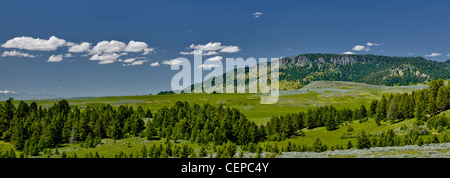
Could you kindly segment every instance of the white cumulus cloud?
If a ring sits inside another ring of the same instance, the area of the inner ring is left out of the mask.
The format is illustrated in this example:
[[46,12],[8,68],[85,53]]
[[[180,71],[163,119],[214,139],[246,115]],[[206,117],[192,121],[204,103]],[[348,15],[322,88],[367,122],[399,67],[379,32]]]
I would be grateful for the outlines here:
[[194,51],[188,52],[180,52],[180,54],[185,55],[193,55],[195,50],[201,50],[203,51],[203,55],[217,55],[220,53],[218,52],[229,53],[235,53],[240,51],[239,47],[230,45],[231,46],[223,46],[221,42],[209,42],[209,43],[202,45],[203,44],[194,45],[196,44],[192,44],[188,47],[191,49],[194,49]]
[[159,62],[156,62],[152,63],[149,65],[155,67],[156,66],[160,66],[160,63]]
[[109,41],[102,41],[96,44],[91,51],[92,55],[93,54],[110,53],[123,52],[127,45],[124,43],[119,41],[113,40]]
[[95,61],[99,61],[99,64],[110,64],[116,62],[120,56],[127,55],[127,53],[119,53],[121,54],[113,53],[104,53],[102,54],[96,54],[92,56],[89,60]]
[[91,43],[85,42],[84,42],[80,44],[74,44],[69,47],[68,51],[71,52],[78,53],[85,52],[89,51],[91,47]]
[[216,56],[214,57],[212,57],[205,60],[207,61],[220,61],[224,58],[221,56]]
[[434,53],[434,52],[428,55],[425,55],[425,57],[434,57],[443,55],[440,53]]
[[224,48],[220,50],[220,52],[231,53],[235,53],[241,50],[239,48],[238,46],[227,46],[225,47]]
[[64,58],[69,58],[74,56],[70,53],[66,53],[64,56]]
[[161,63],[163,64],[168,65],[178,65],[182,63],[182,61],[178,59],[173,59],[171,60],[165,60]]
[[47,62],[60,62],[64,59],[63,58],[62,54],[58,55],[51,55],[49,58]]
[[154,50],[153,48],[149,48],[147,44],[144,42],[135,41],[131,40],[128,44],[124,50],[126,52],[143,52],[143,55],[147,55],[148,53],[153,51]]
[[210,69],[214,67],[214,68],[220,66],[216,64],[201,64],[203,65],[199,65],[198,68]]
[[356,54],[354,53],[349,51],[347,52],[341,53],[344,54]]
[[4,51],[1,56],[4,57],[10,56],[23,57],[34,58],[37,56],[33,55],[26,53],[25,53],[18,51],[14,50],[12,51]]
[[67,42],[63,39],[60,39],[54,36],[51,36],[48,40],[44,39],[28,37],[27,36],[23,36],[21,37],[17,37],[9,40],[5,43],[1,45],[1,47],[6,48],[15,48],[28,50],[49,51],[53,51],[57,49],[59,47],[65,46]]
[[366,47],[362,45],[357,45],[353,47],[352,50],[356,51],[360,51],[364,49]]

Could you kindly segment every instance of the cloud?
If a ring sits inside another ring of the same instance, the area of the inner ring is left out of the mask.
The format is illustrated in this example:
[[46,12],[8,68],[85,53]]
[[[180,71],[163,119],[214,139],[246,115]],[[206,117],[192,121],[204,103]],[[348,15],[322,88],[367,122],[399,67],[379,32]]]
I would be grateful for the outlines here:
[[370,46],[380,46],[384,44],[380,43],[375,43],[367,42],[367,44],[365,45]]
[[239,47],[237,46],[227,46],[220,50],[220,52],[231,53],[236,53],[236,52],[240,51]]
[[145,51],[141,54],[143,55],[147,55],[151,52],[155,50],[152,48],[147,48],[142,51]]
[[227,46],[223,46],[221,42],[210,42],[204,45],[200,44],[197,45],[193,44],[192,43],[189,47],[190,49],[194,49],[194,51],[188,52],[180,52],[180,54],[185,55],[193,55],[196,49],[197,50],[201,50],[203,51],[203,55],[217,55],[219,54],[217,51],[225,53],[235,53],[241,51],[238,46],[231,46],[233,45]]
[[124,66],[130,66],[141,65],[145,63],[146,62],[148,62],[148,60],[139,60],[126,64],[121,65]]
[[131,58],[121,61],[125,63],[130,63],[135,61],[137,59],[135,58]]
[[428,55],[425,55],[425,57],[434,57],[442,55],[441,53],[434,53],[434,52]]
[[64,58],[69,58],[74,56],[70,53],[66,53],[64,56]]
[[168,65],[178,65],[182,63],[182,61],[178,59],[173,59],[171,60],[165,60],[161,63],[163,64]]
[[35,55],[31,55],[27,53],[25,53],[18,51],[14,50],[12,51],[4,51],[1,56],[4,57],[10,56],[23,57],[33,58],[37,57]]
[[[207,56],[220,54],[218,52],[214,51],[203,51],[203,54],[201,55]],[[192,52],[180,52],[180,54],[185,55],[194,55],[194,51],[190,51]]]
[[110,64],[115,62],[115,60],[103,60],[101,61],[97,64],[102,64],[100,65],[106,64]]
[[213,51],[218,50],[224,48],[221,44],[221,42],[210,42],[205,45],[200,45],[202,44],[197,45],[191,44],[189,48],[198,50],[207,51]]
[[5,90],[1,91],[0,89],[0,94],[15,94],[16,92],[15,91]]
[[366,48],[364,47],[366,46],[361,45],[357,45],[353,47],[352,50],[356,51],[360,51]]
[[127,53],[123,53],[119,54],[115,53],[105,53],[103,54],[96,54],[92,56],[89,60],[96,61],[100,61],[99,64],[110,64],[115,62],[120,56],[127,55]]
[[195,53],[193,51],[189,52],[185,52],[183,51],[179,53],[182,55],[192,55]]
[[252,14],[254,17],[254,18],[258,18],[264,14],[260,12],[256,12]]
[[149,65],[155,67],[156,66],[160,66],[160,63],[159,62],[156,62],[152,63]]
[[91,47],[91,43],[85,42],[84,42],[80,44],[74,44],[70,46],[68,51],[71,52],[78,53],[85,52],[89,51]]
[[48,60],[47,62],[60,62],[64,59],[63,58],[62,54],[58,55],[54,56],[56,55],[51,55]]
[[357,54],[349,51],[347,52],[341,53],[344,54]]
[[214,51],[206,51],[208,52],[203,52],[203,55],[206,56],[215,55],[220,54],[218,52]]
[[199,65],[198,68],[210,69],[214,67],[214,68],[220,66],[216,64],[201,64],[203,65]]
[[[89,54],[93,54],[93,56],[89,59],[95,61],[100,61],[99,64],[109,64],[113,63],[118,60],[119,57],[124,55],[128,55],[127,51],[128,52],[142,52],[142,55],[146,55],[153,51],[154,51],[154,49],[149,47],[148,46],[145,42],[133,41],[133,40],[126,44],[123,42],[113,40],[109,41],[102,41],[98,43],[97,44],[97,45],[93,47]],[[132,58],[125,60],[127,63],[131,63],[135,60],[139,58],[140,57],[136,57],[132,62]],[[133,64],[134,65],[141,65],[142,61],[141,59],[141,61]]]
[[128,44],[124,50],[124,51],[129,52],[143,52],[143,55],[146,55],[153,51],[155,50],[152,48],[148,48],[148,45],[144,42],[135,41],[131,40]]
[[447,54],[448,57],[450,57],[450,54]]
[[57,49],[59,47],[65,46],[67,42],[64,39],[60,39],[54,36],[51,36],[48,40],[44,39],[23,36],[21,37],[17,37],[9,40],[5,43],[1,45],[1,47],[6,48],[15,48],[28,50],[49,51],[53,51]]
[[212,57],[205,60],[207,61],[220,61],[224,58],[221,56],[216,56],[214,57]]
[[109,41],[102,41],[96,44],[98,45],[94,46],[92,50],[91,49],[91,54],[111,53],[122,52],[123,52],[127,46],[125,43],[119,41],[113,40]]

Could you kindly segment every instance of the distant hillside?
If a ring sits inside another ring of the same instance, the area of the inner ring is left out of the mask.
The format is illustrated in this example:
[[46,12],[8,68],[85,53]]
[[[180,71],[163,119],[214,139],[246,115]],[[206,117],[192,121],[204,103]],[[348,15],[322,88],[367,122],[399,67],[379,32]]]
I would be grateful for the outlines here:
[[12,98],[15,100],[29,100],[46,99],[55,99],[64,98],[62,97],[53,95],[45,94],[38,94],[20,93],[11,93],[3,94],[5,93],[0,93],[0,101],[4,101],[10,99],[8,98]]
[[[357,82],[375,85],[384,85],[388,86],[417,84],[441,78],[446,79],[450,78],[450,60],[443,62],[432,61],[421,57],[398,57],[371,55],[325,54],[304,54],[293,57],[286,57],[280,58],[280,90],[291,89],[298,89],[314,81],[319,81],[323,80],[330,81],[342,81]],[[249,68],[237,70],[245,70],[246,76],[246,82],[248,82],[248,74]],[[205,82],[211,82],[212,78],[205,80]],[[226,75],[224,74],[224,80]]]
[[333,54],[303,54],[293,57],[289,57],[281,58],[280,76],[280,80],[297,86],[309,84],[312,81],[322,80],[339,81],[347,81],[360,82],[377,85],[406,85],[425,82],[435,79],[441,78],[445,79],[450,78],[450,60],[445,62],[430,61],[421,57],[397,57],[370,55],[355,55]]

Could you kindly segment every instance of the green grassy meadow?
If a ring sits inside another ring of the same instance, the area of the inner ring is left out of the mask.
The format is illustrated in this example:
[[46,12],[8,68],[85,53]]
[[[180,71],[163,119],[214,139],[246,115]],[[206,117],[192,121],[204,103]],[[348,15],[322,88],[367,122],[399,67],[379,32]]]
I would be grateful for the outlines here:
[[[238,109],[245,114],[247,118],[259,124],[264,124],[269,120],[271,116],[305,111],[309,108],[319,106],[332,105],[337,108],[356,108],[363,104],[367,105],[373,100],[395,93],[409,92],[427,87],[426,85],[406,86],[379,86],[348,82],[331,82],[319,81],[311,84],[299,90],[280,91],[279,103],[272,105],[260,105],[260,94],[245,93],[243,94],[187,94],[132,96],[102,97],[70,98],[66,99],[71,106],[75,105],[81,108],[88,106],[108,104],[115,106],[123,105],[140,106],[145,108],[149,108],[154,112],[160,108],[173,105],[177,101],[186,101],[199,104],[207,103],[214,104],[223,104],[228,107],[233,107]],[[309,130],[304,128],[305,136],[299,136],[279,142],[277,142],[278,146],[286,146],[289,141],[298,145],[312,145],[316,138],[320,138],[323,143],[329,146],[346,145],[350,139],[355,145],[357,134],[363,131],[370,134],[376,134],[381,131],[385,131],[391,129],[395,130],[396,134],[401,134],[407,131],[402,131],[401,127],[411,129],[414,125],[414,118],[391,124],[383,122],[378,127],[373,119],[368,119],[368,121],[360,123],[356,121],[342,125],[337,129],[332,131],[328,131],[323,127],[316,128]],[[103,139],[101,144],[93,148],[84,148],[79,144],[65,144],[58,148],[60,152],[64,151],[70,156],[76,153],[80,158],[87,154],[96,152],[105,157],[113,157],[119,150],[128,155],[138,153],[145,144],[147,148],[154,144],[161,144],[163,140],[155,140],[149,141],[144,138],[134,137],[130,137],[119,140]],[[53,99],[51,100],[34,100],[37,104],[46,107],[50,107],[60,99]],[[0,142],[0,151],[5,151],[15,147],[10,143]],[[197,144],[187,143],[198,151],[201,146]],[[262,145],[267,144],[273,144],[276,142],[263,142]],[[346,129],[350,126],[354,130],[350,132]],[[450,114],[450,111],[446,111],[445,114]],[[13,101],[17,105],[19,101]],[[432,129],[431,132],[437,132]],[[449,132],[448,128],[445,132]],[[346,133],[347,137],[343,137]]]
[[[382,95],[388,95],[392,93],[398,93],[409,92],[427,87],[426,85],[406,86],[384,86],[370,85],[352,82],[317,81],[299,90],[281,90],[278,104],[268,105],[264,105],[260,104],[260,98],[261,94],[250,93],[198,94],[153,95],[135,96],[94,97],[78,98],[66,98],[72,107],[75,105],[81,108],[89,106],[108,104],[115,106],[124,105],[141,106],[145,109],[150,108],[153,112],[165,106],[171,106],[177,101],[187,101],[191,103],[204,104],[204,103],[217,104],[223,104],[228,107],[236,108],[243,112],[247,118],[258,124],[264,124],[269,120],[271,116],[276,116],[305,111],[309,108],[319,106],[332,105],[337,108],[356,108],[364,104],[368,105],[373,100],[380,99]],[[50,107],[61,99],[51,99],[49,100],[34,100],[37,104],[46,107]],[[30,104],[33,101],[25,101]],[[19,100],[14,103],[18,104]]]

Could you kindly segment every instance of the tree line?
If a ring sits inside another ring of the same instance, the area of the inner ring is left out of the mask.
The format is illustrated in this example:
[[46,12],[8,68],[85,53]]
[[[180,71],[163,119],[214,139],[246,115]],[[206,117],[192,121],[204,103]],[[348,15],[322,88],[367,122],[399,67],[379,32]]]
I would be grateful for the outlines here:
[[115,108],[110,105],[97,106],[93,107],[88,106],[82,110],[76,106],[71,108],[66,100],[62,100],[48,108],[44,108],[33,102],[29,105],[21,100],[17,107],[12,104],[12,99],[8,99],[4,105],[0,104],[0,128],[1,140],[11,142],[17,150],[21,150],[30,155],[36,155],[46,148],[52,148],[62,143],[77,143],[86,141],[86,146],[91,147],[98,143],[101,138],[108,138],[119,139],[123,137],[144,135],[145,125],[143,118],[148,118],[152,117],[152,113],[149,109],[145,110],[140,106],[135,109],[132,107],[122,105],[117,108]]
[[[273,116],[268,122],[265,128],[268,140],[276,140],[285,139],[295,135],[301,134],[301,129],[312,129],[318,127],[326,127],[327,131],[336,129],[345,122],[358,120],[363,122],[370,118],[374,118],[377,125],[381,125],[381,121],[394,123],[406,119],[417,118],[417,125],[422,125],[426,123],[428,119],[446,110],[450,109],[450,86],[444,86],[444,81],[441,79],[428,82],[429,87],[425,89],[414,91],[411,93],[403,93],[391,94],[387,98],[383,95],[381,99],[372,101],[368,108],[364,105],[358,108],[352,110],[347,108],[341,109],[337,109],[332,106],[325,106],[309,109],[305,112],[293,113],[282,116]],[[433,127],[441,126],[442,129],[447,123],[448,117],[440,118],[440,117],[431,121]]]
[[[241,112],[233,108],[227,108],[222,105],[215,106],[208,104],[201,105],[178,101],[172,107],[164,107],[153,113],[148,109],[144,110],[140,105],[136,108],[123,105],[116,107],[107,104],[100,106],[91,106],[81,109],[76,106],[71,107],[66,100],[62,100],[48,108],[44,108],[33,102],[29,104],[21,101],[16,108],[11,99],[6,101],[4,105],[0,104],[0,139],[12,143],[17,150],[22,150],[28,155],[37,155],[46,148],[53,148],[62,143],[82,143],[82,147],[94,147],[104,138],[120,139],[132,136],[141,136],[149,139],[186,140],[197,143],[208,143],[212,142],[218,146],[228,142],[241,145],[251,142],[257,143],[265,139],[265,129],[248,120]],[[147,121],[145,124],[144,117]]]
[[234,108],[227,108],[222,105],[215,106],[207,103],[203,105],[194,104],[178,101],[171,107],[164,107],[160,109],[154,114],[152,119],[146,124],[146,135],[148,139],[160,138],[164,138],[172,140],[182,139],[197,143],[206,143],[213,142],[218,145],[220,145],[229,141],[240,145],[252,142],[256,143],[265,139],[265,132],[263,128],[250,121],[238,110]]

